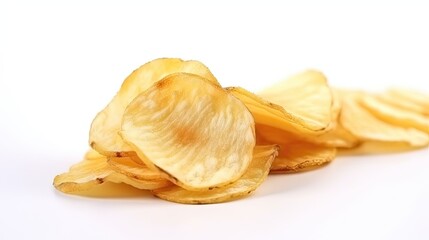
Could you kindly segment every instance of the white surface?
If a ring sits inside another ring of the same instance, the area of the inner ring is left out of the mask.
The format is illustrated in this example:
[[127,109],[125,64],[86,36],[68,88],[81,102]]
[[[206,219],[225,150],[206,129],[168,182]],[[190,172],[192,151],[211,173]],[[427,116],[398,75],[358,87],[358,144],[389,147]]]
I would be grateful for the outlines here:
[[0,135],[1,164],[0,187],[0,239],[131,239],[348,239],[428,239],[429,207],[429,149],[399,154],[338,158],[330,165],[319,170],[300,174],[271,176],[252,197],[226,204],[191,206],[170,203],[131,191],[125,197],[85,198],[61,194],[52,187],[52,178],[80,159],[87,147],[87,135],[91,120],[116,92],[125,76],[141,64],[158,57],[177,57],[200,60],[208,66],[224,86],[239,85],[255,91],[295,72],[308,68],[317,68],[325,72],[333,86],[356,87],[368,90],[381,90],[393,85],[429,91],[429,63],[428,8],[425,2],[387,5],[373,1],[369,4],[319,4],[306,1],[299,4],[212,4],[182,1],[173,4],[165,2],[115,5],[108,3],[79,3],[1,1],[0,6]]

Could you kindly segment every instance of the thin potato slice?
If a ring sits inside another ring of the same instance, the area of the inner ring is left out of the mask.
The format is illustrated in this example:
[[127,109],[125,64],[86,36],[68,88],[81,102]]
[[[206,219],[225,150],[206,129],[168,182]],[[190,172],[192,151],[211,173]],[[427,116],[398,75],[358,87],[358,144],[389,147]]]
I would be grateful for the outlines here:
[[401,99],[401,98],[391,94],[391,93],[387,92],[376,96],[379,100],[387,104],[389,104],[398,108],[409,111],[414,112],[418,114],[423,115],[427,117],[429,117],[429,108],[415,103],[411,101],[405,99]]
[[89,159],[87,160],[93,159],[104,158],[104,155],[99,154],[97,151],[91,148],[92,149],[90,149],[85,153],[84,158],[85,159]]
[[[301,116],[284,107],[268,101],[251,92],[239,87],[230,87],[226,89],[245,104],[255,118],[255,122],[260,125],[263,125],[293,133],[297,135],[316,136],[324,133],[330,130],[333,126],[331,125],[333,121],[331,121],[332,116],[332,112],[326,113],[329,115],[325,117],[317,117],[313,119],[309,116]],[[325,107],[318,103],[314,106],[310,105],[314,103],[310,103],[301,105],[309,112],[314,111],[319,107],[324,109]],[[330,121],[322,123],[318,120],[322,118]],[[298,99],[295,101],[307,101],[304,99]],[[330,105],[333,105],[331,101]]]
[[350,148],[356,146],[358,143],[358,139],[350,133],[344,129],[341,125],[337,123],[334,128],[330,131],[317,136],[313,136],[299,135],[295,134],[275,128],[263,125],[256,125],[257,136],[259,135],[270,143],[274,143],[285,144],[296,142],[307,142],[322,146],[329,147]]
[[335,158],[336,154],[336,148],[332,147],[327,147],[315,145],[310,143],[302,142],[294,142],[296,143],[284,144],[280,145],[280,151],[278,157],[274,161],[271,167],[271,173],[285,173],[298,172],[310,170],[325,165],[330,162]]
[[201,77],[192,74],[178,73],[167,77],[160,81],[136,98],[127,108],[123,117],[122,130],[120,134],[149,168],[162,171],[168,179],[188,190],[201,190],[228,184],[240,178],[246,170],[252,158],[252,154],[255,144],[254,121],[252,116],[243,103],[220,87]]
[[78,192],[88,190],[101,184],[107,181],[118,183],[122,182],[133,186],[140,189],[150,190],[165,187],[172,184],[167,180],[147,181],[139,181],[117,173],[111,169],[107,163],[107,157],[101,158],[85,159],[71,167],[69,171],[55,177],[54,182],[54,186],[59,190],[66,193]]
[[130,178],[140,180],[157,180],[164,179],[161,172],[148,168],[146,165],[137,163],[139,161],[133,160],[134,157],[111,157],[108,159],[108,163],[113,170],[117,172],[127,176]]
[[184,61],[180,59],[172,58],[162,58],[151,61],[145,64],[131,73],[124,81],[119,91],[107,106],[96,116],[91,125],[90,131],[89,142],[92,147],[100,153],[107,156],[125,156],[132,155],[132,150],[121,138],[117,133],[120,131],[122,116],[129,103],[138,95],[150,87],[156,82],[168,75],[179,72],[184,72],[199,75],[207,79],[213,83],[219,85],[216,79],[206,66],[197,61]]
[[[327,79],[321,72],[313,70],[308,70],[293,76],[266,89],[258,93],[259,96],[268,101],[274,103],[283,107],[284,109],[303,121],[308,128],[315,131],[326,131],[329,127],[333,119],[333,115],[337,114],[340,106],[338,106],[339,101],[334,101],[334,97],[332,92],[327,83]],[[334,107],[336,111],[332,111]]]
[[388,95],[389,94],[402,100],[402,101],[406,101],[411,102],[422,107],[426,110],[426,114],[429,108],[429,95],[417,91],[406,89],[401,89],[393,88],[388,91]]
[[362,106],[358,102],[359,97],[364,93],[356,92],[343,92],[342,97],[343,107],[340,118],[340,122],[344,128],[358,138],[362,142],[377,142],[394,143],[399,146],[408,146],[408,148],[415,148],[427,146],[429,143],[429,136],[423,132],[413,128],[404,128],[392,125],[381,120],[374,116]]
[[385,103],[379,100],[375,97],[370,95],[362,95],[359,99],[361,104],[370,112],[375,116],[380,119],[386,122],[397,126],[415,128],[424,132],[429,133],[429,117],[425,117],[422,115],[395,107],[391,105]]
[[229,185],[205,191],[190,191],[177,186],[173,186],[152,191],[155,196],[169,201],[188,204],[198,204],[219,203],[229,201],[246,196],[256,190],[266,178],[269,172],[271,165],[277,154],[278,146],[273,145],[271,146],[256,146],[253,155],[253,159],[245,174],[239,179]]

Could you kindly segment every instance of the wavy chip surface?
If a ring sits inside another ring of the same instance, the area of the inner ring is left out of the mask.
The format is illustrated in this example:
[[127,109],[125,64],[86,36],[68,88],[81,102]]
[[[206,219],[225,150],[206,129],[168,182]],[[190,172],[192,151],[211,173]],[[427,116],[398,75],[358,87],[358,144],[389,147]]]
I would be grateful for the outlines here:
[[257,95],[239,87],[230,87],[226,89],[243,102],[249,109],[254,117],[257,124],[263,125],[290,132],[299,135],[316,136],[329,131],[334,127],[335,119],[340,109],[340,105],[329,88],[325,78],[322,74],[316,71],[308,71],[301,74],[297,75],[266,90]]
[[371,95],[364,95],[359,98],[361,104],[369,111],[375,116],[384,121],[391,124],[398,126],[410,128],[415,128],[424,132],[429,133],[429,117],[410,111],[404,110],[400,108],[393,106],[382,101]]
[[124,183],[140,189],[150,190],[165,187],[171,185],[170,181],[165,180],[139,181],[141,180],[132,179],[122,174],[116,172],[109,167],[106,157],[97,157],[99,158],[84,159],[80,162],[72,166],[69,171],[55,177],[54,182],[54,186],[59,190],[66,193],[85,191],[102,184],[107,181],[115,183]]
[[429,117],[429,107],[426,107],[414,102],[398,97],[393,94],[389,92],[385,92],[376,96],[379,100],[385,103],[401,109],[404,110],[412,112]]
[[206,191],[190,191],[177,186],[173,186],[152,191],[155,196],[169,201],[181,203],[196,204],[219,203],[233,200],[248,195],[257,189],[267,177],[271,165],[277,154],[278,146],[274,145],[270,146],[257,146],[254,148],[253,159],[245,174],[239,179],[233,183],[222,187],[216,188]]
[[[427,146],[429,143],[429,136],[423,132],[413,128],[405,128],[393,125],[379,119],[372,114],[361,105],[359,103],[359,98],[361,98],[364,93],[354,92],[342,92],[342,99],[343,107],[340,118],[341,125],[348,131],[358,138],[360,142],[364,143],[370,141],[376,142],[391,143],[400,146],[404,145],[410,148],[414,148]],[[378,148],[371,148],[376,150]]]
[[396,97],[397,99],[399,98],[398,102],[399,101],[404,101],[412,103],[421,107],[426,114],[429,113],[429,95],[424,93],[412,90],[407,89],[403,89],[393,88],[386,92],[392,96]]
[[184,61],[180,59],[172,58],[162,58],[154,60],[143,65],[131,73],[124,81],[120,89],[116,95],[106,107],[100,112],[96,116],[91,125],[89,137],[89,142],[92,147],[100,153],[107,156],[123,156],[130,155],[132,150],[122,139],[118,134],[121,127],[122,116],[129,103],[138,95],[166,76],[174,73],[181,72],[190,73],[202,76],[215,84],[219,84],[213,75],[205,65],[197,61]]
[[[258,93],[259,96],[268,101],[274,103],[283,107],[284,109],[303,121],[308,128],[315,131],[324,131],[328,129],[333,119],[333,115],[339,110],[339,108],[334,101],[334,97],[327,83],[327,79],[321,72],[313,70],[309,70],[293,76],[266,89]],[[335,105],[335,113],[333,110]]]
[[110,157],[107,162],[113,170],[117,172],[127,176],[134,179],[141,180],[160,180],[164,178],[162,173],[149,168],[142,163],[138,163],[141,161],[140,159],[136,160],[136,155],[132,157]]
[[127,108],[124,114],[121,135],[149,168],[162,171],[170,180],[188,190],[196,190],[222,186],[233,182],[242,176],[251,162],[253,150],[255,144],[254,121],[252,116],[244,104],[220,87],[201,77],[190,74],[181,73],[168,76],[137,97]]

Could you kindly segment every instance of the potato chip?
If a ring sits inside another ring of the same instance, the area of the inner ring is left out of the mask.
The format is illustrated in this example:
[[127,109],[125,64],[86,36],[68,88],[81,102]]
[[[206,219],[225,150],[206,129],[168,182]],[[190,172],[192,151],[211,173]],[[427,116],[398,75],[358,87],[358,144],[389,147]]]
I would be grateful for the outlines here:
[[275,128],[263,125],[258,125],[257,123],[256,128],[257,136],[259,135],[268,141],[267,143],[273,143],[286,144],[296,142],[306,142],[311,143],[322,146],[329,147],[351,148],[358,144],[358,139],[346,130],[339,124],[335,124],[335,128],[330,131],[317,136],[313,136],[299,135],[295,134]]
[[104,155],[99,154],[97,151],[91,148],[92,149],[90,149],[85,153],[84,158],[85,159],[89,159],[87,160],[93,159],[104,158]]
[[126,78],[117,94],[111,101],[95,118],[92,123],[90,131],[89,142],[92,147],[100,153],[107,156],[125,156],[130,155],[132,150],[121,138],[117,133],[120,131],[122,116],[128,104],[138,95],[166,76],[173,73],[180,72],[185,72],[199,75],[209,80],[215,84],[219,85],[216,79],[206,66],[197,61],[184,61],[180,59],[172,58],[162,58],[151,61],[145,64],[133,72]]
[[137,188],[149,190],[164,187],[171,185],[170,181],[164,180],[141,181],[129,178],[127,176],[117,173],[111,169],[107,163],[107,157],[100,158],[85,159],[71,167],[69,171],[55,177],[54,182],[54,186],[59,190],[66,193],[78,192],[88,190],[101,184],[107,181],[116,183],[120,183],[122,182],[133,186]]
[[388,92],[386,92],[376,96],[379,100],[385,103],[401,109],[413,112],[429,117],[429,108],[426,107],[415,103],[411,101],[395,96]]
[[375,116],[380,119],[384,121],[393,125],[404,127],[415,128],[424,132],[429,133],[429,117],[426,117],[417,113],[401,109],[385,103],[379,100],[375,96],[369,95],[364,95],[359,98],[360,103],[370,112]]
[[188,190],[199,190],[222,186],[235,181],[244,174],[252,158],[252,154],[255,144],[254,121],[252,116],[244,104],[220,87],[201,77],[192,74],[178,73],[167,77],[160,81],[136,98],[126,109],[123,117],[122,130],[120,134],[150,169],[163,171],[168,179]]
[[429,136],[423,132],[420,131],[413,128],[405,128],[392,125],[381,120],[374,116],[362,106],[358,102],[363,93],[358,92],[342,91],[342,102],[343,106],[340,118],[340,123],[345,129],[358,138],[360,142],[376,142],[395,143],[395,145],[407,146],[409,148],[414,148],[427,146],[429,142]]
[[254,148],[253,159],[245,174],[239,179],[231,184],[206,191],[192,191],[184,189],[178,186],[173,186],[152,191],[154,195],[162,199],[174,202],[190,204],[200,204],[217,203],[229,201],[248,195],[257,189],[267,177],[271,165],[278,151],[278,146],[274,145],[269,146],[257,146]]
[[312,136],[319,135],[332,129],[335,116],[340,109],[334,102],[334,97],[331,91],[327,85],[325,77],[321,73],[314,71],[308,71],[293,77],[287,81],[273,86],[257,95],[239,87],[230,87],[226,89],[243,102],[249,109],[254,117],[257,124],[263,125],[290,132],[299,135],[305,135]]
[[388,95],[389,94],[399,99],[397,100],[400,101],[405,101],[413,103],[425,109],[425,112],[428,113],[429,109],[429,95],[417,91],[406,89],[401,89],[393,88],[388,91]]
[[138,158],[135,156],[131,157],[111,157],[108,159],[108,163],[113,170],[124,175],[128,176],[129,178],[141,180],[157,180],[164,179],[161,172],[151,169],[142,163],[138,164],[142,160],[133,160],[133,158]]
[[[259,96],[268,101],[274,103],[283,107],[284,109],[303,121],[308,128],[315,131],[326,131],[329,127],[332,121],[333,115],[338,113],[340,107],[339,105],[339,101],[334,102],[334,97],[332,92],[327,83],[327,79],[321,72],[313,70],[308,70],[293,76],[266,89],[258,93]],[[335,111],[333,114],[333,109],[335,106]]]
[[294,142],[296,143],[282,144],[280,145],[280,149],[278,157],[274,161],[271,167],[271,173],[285,173],[305,171],[309,170],[325,165],[330,162],[335,158],[336,154],[336,148],[332,147],[328,147],[320,146],[313,144],[305,142]]

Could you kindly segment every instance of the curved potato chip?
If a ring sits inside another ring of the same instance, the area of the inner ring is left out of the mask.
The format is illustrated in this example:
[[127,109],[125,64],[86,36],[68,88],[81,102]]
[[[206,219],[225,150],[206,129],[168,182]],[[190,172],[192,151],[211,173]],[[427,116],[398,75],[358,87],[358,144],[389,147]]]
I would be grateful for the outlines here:
[[[340,101],[334,101],[334,97],[332,92],[327,83],[327,79],[321,72],[313,70],[308,70],[301,73],[297,74],[258,93],[259,96],[268,101],[274,103],[283,107],[284,109],[303,121],[306,127],[314,131],[324,131],[328,130],[335,114],[339,112],[340,106]],[[334,107],[336,111],[332,111]]]
[[362,142],[372,141],[377,142],[399,143],[399,145],[404,145],[410,148],[414,148],[427,146],[429,143],[429,136],[423,132],[420,131],[413,128],[404,128],[392,125],[379,119],[374,116],[362,106],[358,102],[359,97],[364,93],[344,91],[343,90],[342,97],[343,108],[340,117],[340,124],[348,131],[358,138]]
[[256,124],[256,135],[259,135],[270,143],[274,143],[285,144],[296,142],[306,142],[311,143],[322,146],[329,147],[333,147],[350,148],[355,146],[359,143],[357,138],[347,131],[341,125],[337,123],[334,128],[328,132],[322,134],[317,136],[313,136],[299,135],[295,134],[275,128],[263,125]]
[[140,181],[128,178],[127,176],[117,173],[111,169],[107,163],[107,157],[103,158],[85,159],[78,163],[72,166],[68,172],[56,176],[54,180],[54,186],[59,190],[65,193],[70,193],[74,192],[85,191],[104,183],[106,181],[117,183],[121,183],[122,182],[133,186],[142,189],[150,190],[165,187],[172,184],[167,180],[151,181]]
[[127,108],[123,117],[122,130],[120,134],[149,168],[162,170],[168,179],[186,189],[192,190],[205,189],[225,185],[235,181],[244,174],[252,158],[252,154],[255,144],[254,121],[252,116],[243,103],[220,87],[197,75],[178,73],[169,76],[160,81],[136,98]]
[[359,144],[355,147],[351,148],[344,148],[338,149],[338,156],[351,155],[376,154],[394,153],[408,151],[411,149],[417,148],[419,147],[413,147],[406,143],[402,142],[390,142],[378,141],[372,140],[374,141],[366,141]]
[[[316,119],[311,120],[309,116],[302,117],[286,109],[282,106],[275,104],[264,99],[255,94],[248,91],[240,87],[230,87],[226,89],[245,104],[255,118],[255,123],[262,125],[273,127],[273,128],[291,132],[297,135],[303,135],[312,136],[319,135],[330,130],[332,122],[331,120],[332,116],[332,112],[329,112],[329,116],[323,119],[331,119],[326,124],[318,121],[320,117],[316,117]],[[310,112],[318,107],[325,108],[317,103],[317,106],[311,106],[312,102],[307,105],[303,103],[303,107],[306,107],[306,110]],[[296,101],[302,101],[301,99]]]
[[406,89],[401,89],[393,88],[389,90],[388,89],[387,93],[402,100],[411,102],[424,108],[426,113],[428,113],[427,112],[429,108],[429,95],[417,91]]
[[206,66],[197,61],[184,61],[180,59],[172,58],[162,58],[154,60],[143,65],[131,73],[124,81],[120,89],[116,95],[106,107],[100,112],[96,116],[91,125],[89,137],[90,146],[102,154],[108,156],[128,156],[132,150],[121,138],[117,133],[120,131],[123,112],[128,105],[136,96],[150,87],[156,82],[168,75],[179,72],[184,72],[199,75],[209,80],[213,83],[219,85],[216,79]]
[[135,156],[133,157],[110,157],[107,162],[113,170],[117,172],[127,176],[130,178],[140,180],[155,180],[164,179],[161,172],[149,168],[143,164],[139,164],[131,158],[136,158]]
[[315,145],[310,143],[302,142],[296,142],[294,143],[284,144],[280,145],[280,149],[278,157],[274,161],[271,167],[271,173],[283,173],[298,172],[310,170],[324,165],[330,162],[335,158],[336,154],[336,148],[332,147],[327,147]]
[[85,153],[84,158],[85,159],[93,159],[104,158],[104,155],[99,154],[97,151],[91,148],[92,149],[90,149]]
[[429,117],[425,117],[417,113],[401,109],[385,103],[370,95],[364,95],[359,98],[361,104],[370,112],[375,116],[380,119],[388,123],[399,126],[404,127],[408,127],[415,128],[424,132],[429,133]]
[[272,145],[270,146],[257,146],[254,148],[253,159],[244,175],[236,181],[228,185],[206,191],[190,191],[177,186],[173,186],[152,191],[155,196],[169,201],[190,204],[200,204],[217,203],[229,201],[246,196],[258,188],[266,178],[269,172],[270,167],[278,152],[278,145]]
[[415,103],[406,99],[403,99],[392,94],[388,92],[384,93],[383,93],[376,96],[379,100],[387,104],[409,111],[429,117],[429,108]]

